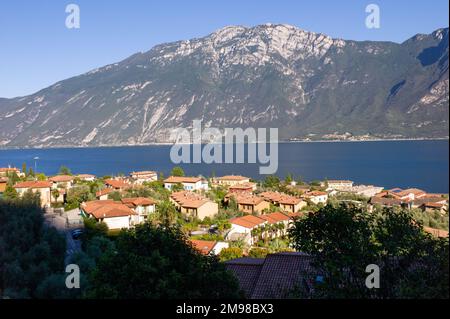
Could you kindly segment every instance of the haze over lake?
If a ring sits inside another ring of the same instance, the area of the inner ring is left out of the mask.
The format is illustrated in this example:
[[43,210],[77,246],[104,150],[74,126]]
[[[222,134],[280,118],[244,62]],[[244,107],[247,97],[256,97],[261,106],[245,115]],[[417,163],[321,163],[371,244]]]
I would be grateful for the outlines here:
[[[327,179],[350,179],[357,183],[378,185],[388,188],[399,187],[403,188],[416,187],[431,192],[449,193],[449,144],[448,140],[394,141],[346,142],[294,143],[279,143],[279,162],[277,175],[283,177],[290,172],[296,178],[300,176],[306,181]],[[75,173],[90,173],[100,176],[106,175],[127,174],[134,170],[154,170],[168,175],[172,167],[177,165],[170,161],[170,145],[91,148],[26,149],[16,149],[0,150],[0,168],[10,165],[21,168],[23,163],[48,175],[56,174],[62,164],[67,166]],[[239,174],[258,179],[265,178],[258,173],[260,164],[181,164],[187,175],[212,175]]]

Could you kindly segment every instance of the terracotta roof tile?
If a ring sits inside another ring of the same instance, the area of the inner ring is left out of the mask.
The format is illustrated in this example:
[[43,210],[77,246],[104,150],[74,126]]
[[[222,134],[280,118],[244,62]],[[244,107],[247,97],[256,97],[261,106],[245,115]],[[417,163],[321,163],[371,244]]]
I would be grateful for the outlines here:
[[20,182],[14,185],[14,188],[50,188],[52,185],[53,184],[49,181],[27,181],[23,182]]

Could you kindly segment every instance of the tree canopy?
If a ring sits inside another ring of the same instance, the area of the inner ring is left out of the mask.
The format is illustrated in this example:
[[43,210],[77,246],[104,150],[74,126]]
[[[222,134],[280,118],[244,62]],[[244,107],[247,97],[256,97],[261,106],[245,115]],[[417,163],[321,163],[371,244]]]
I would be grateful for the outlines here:
[[145,223],[133,229],[123,230],[116,239],[115,248],[108,251],[100,258],[90,280],[91,287],[86,296],[90,298],[148,298],[153,299],[166,298],[170,299],[187,298],[239,298],[238,285],[232,274],[228,273],[215,257],[204,256],[194,249],[179,228],[154,226],[149,223]]
[[[50,277],[64,274],[65,238],[53,228],[45,226],[42,210],[39,206],[39,200],[35,194],[26,193],[23,199],[9,200],[0,200],[0,297],[19,298],[44,298],[44,288],[51,279]],[[59,288],[65,288],[63,279],[58,282]]]
[[185,176],[184,170],[181,167],[177,166],[172,169],[171,174],[172,176],[176,176],[180,177]]
[[[313,297],[334,298],[449,298],[449,248],[448,239],[438,239],[423,231],[422,225],[413,219],[411,212],[404,210],[385,209],[378,213],[369,213],[364,209],[346,205],[335,207],[328,205],[315,213],[311,213],[295,222],[289,233],[295,248],[299,251],[313,255],[315,270],[323,276],[323,282],[317,284]],[[370,289],[366,287],[365,281],[369,274],[365,268],[372,263],[380,267],[380,287]]]

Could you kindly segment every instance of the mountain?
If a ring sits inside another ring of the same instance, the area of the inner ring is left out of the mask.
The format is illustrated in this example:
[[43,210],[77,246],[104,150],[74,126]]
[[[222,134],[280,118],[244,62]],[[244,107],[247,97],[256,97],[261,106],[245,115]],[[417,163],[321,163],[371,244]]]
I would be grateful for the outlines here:
[[124,60],[57,83],[29,96],[10,99],[0,99],[0,147],[33,147],[133,145],[168,141],[170,127],[191,127],[193,119],[202,119],[205,126],[218,127],[278,127],[280,139],[399,138],[448,138],[449,101],[448,28],[438,30],[428,35],[419,34],[402,43],[343,40],[285,25],[267,24],[249,28],[240,26],[226,27],[202,38],[159,45],[144,53],[135,54]]

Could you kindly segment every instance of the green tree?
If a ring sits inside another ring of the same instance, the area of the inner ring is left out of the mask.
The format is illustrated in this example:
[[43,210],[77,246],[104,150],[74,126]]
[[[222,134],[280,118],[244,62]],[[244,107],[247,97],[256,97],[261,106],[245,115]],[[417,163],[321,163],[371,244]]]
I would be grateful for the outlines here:
[[92,200],[96,197],[90,192],[90,186],[88,185],[81,184],[75,186],[71,188],[67,191],[66,202],[66,209],[73,209],[79,207],[80,204],[87,201]]
[[7,185],[3,194],[3,198],[5,199],[12,200],[18,198],[18,194],[15,188],[10,185]]
[[290,173],[288,173],[285,178],[285,183],[288,184],[289,184],[294,180],[292,174]]
[[27,166],[25,162],[22,164],[22,172],[26,174],[27,172]]
[[[52,276],[56,274],[64,274],[65,238],[53,228],[44,225],[43,211],[37,202],[29,201],[28,198],[6,201],[0,199],[0,299],[7,298],[38,298],[42,297],[39,291],[41,286]],[[63,281],[59,287],[66,289]],[[24,197],[34,196],[32,194]]]
[[172,225],[176,223],[178,218],[178,213],[176,209],[173,204],[169,201],[168,200],[164,200],[159,202],[156,206],[156,212],[155,216],[158,222],[159,222],[164,225]]
[[184,190],[184,186],[180,183],[175,183],[177,184],[172,185],[171,191],[174,192],[182,191]]
[[255,258],[264,258],[267,256],[268,252],[268,250],[264,248],[256,247],[254,248],[252,248],[249,252],[248,257]]
[[263,183],[263,187],[268,188],[274,189],[278,189],[280,185],[280,180],[277,176],[273,175],[269,175],[264,179]]
[[234,259],[239,258],[243,256],[243,252],[241,248],[237,247],[228,247],[230,248],[226,248],[222,249],[219,255],[219,258],[221,262]]
[[56,203],[60,195],[60,193],[58,189],[53,189],[51,192],[51,194],[54,199],[55,203]]
[[36,173],[36,179],[40,181],[44,181],[48,179],[47,178],[46,175],[42,173],[38,173],[37,175]]
[[12,186],[14,185],[22,179],[17,175],[18,174],[14,171],[12,172],[7,173],[8,180],[8,184]]
[[84,225],[84,231],[82,237],[82,245],[84,249],[87,245],[93,238],[98,237],[106,237],[108,233],[108,227],[106,223],[97,221],[93,218],[90,218],[86,217],[83,219]]
[[[365,209],[343,204],[337,207],[328,205],[309,215],[296,221],[288,233],[296,250],[312,255],[314,268],[325,278],[314,290],[314,297],[338,298],[449,298],[448,239],[436,239],[423,231],[421,224],[413,219],[410,211],[386,209],[377,214],[368,213]],[[379,265],[382,273],[382,284],[379,289],[368,289],[365,284],[367,276],[366,267],[371,264]]]
[[59,170],[59,173],[57,174],[62,175],[72,175],[71,170],[67,167],[63,165],[62,165]]
[[173,176],[179,176],[177,177],[185,176],[184,170],[181,167],[177,166],[172,169],[171,174]]
[[215,257],[204,256],[194,249],[178,227],[159,227],[146,223],[131,229],[122,231],[116,239],[116,248],[108,250],[100,259],[91,276],[91,288],[85,296],[89,298],[160,299],[233,298],[240,297],[236,280]]

